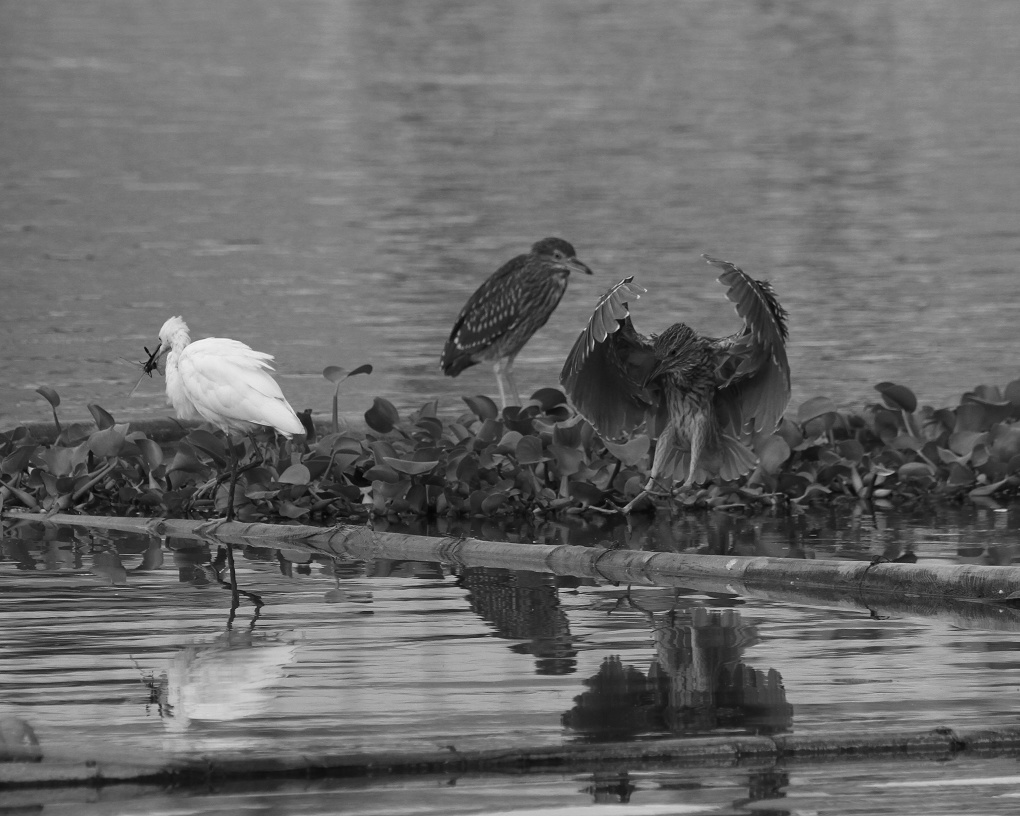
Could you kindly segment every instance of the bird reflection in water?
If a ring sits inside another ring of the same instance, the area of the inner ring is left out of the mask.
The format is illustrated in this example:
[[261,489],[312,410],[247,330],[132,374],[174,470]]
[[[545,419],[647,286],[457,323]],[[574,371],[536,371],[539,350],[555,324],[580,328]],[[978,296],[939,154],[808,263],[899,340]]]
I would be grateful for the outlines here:
[[297,645],[247,631],[232,631],[228,630],[209,643],[188,645],[168,660],[162,671],[145,678],[150,690],[150,699],[167,729],[173,732],[183,732],[204,722],[224,722],[263,715],[272,709],[277,695],[276,686],[286,677],[286,668],[296,659]]
[[537,675],[561,675],[576,672],[576,649],[569,627],[569,621],[560,603],[558,592],[571,579],[541,573],[490,568],[464,568],[457,584],[469,591],[468,599],[473,612],[493,625],[498,636],[521,641],[513,647],[514,651],[535,656]]
[[787,703],[781,677],[774,669],[758,670],[742,662],[742,651],[757,640],[754,627],[744,622],[739,612],[732,610],[711,610],[702,606],[670,609],[657,620],[653,613],[641,610],[628,596],[626,605],[643,613],[652,623],[657,652],[647,673],[623,664],[617,656],[605,657],[598,673],[584,682],[588,689],[575,699],[575,706],[563,715],[563,724],[588,742],[625,740],[656,733],[690,735],[737,729],[752,734],[771,734],[788,730],[792,724],[793,707]]

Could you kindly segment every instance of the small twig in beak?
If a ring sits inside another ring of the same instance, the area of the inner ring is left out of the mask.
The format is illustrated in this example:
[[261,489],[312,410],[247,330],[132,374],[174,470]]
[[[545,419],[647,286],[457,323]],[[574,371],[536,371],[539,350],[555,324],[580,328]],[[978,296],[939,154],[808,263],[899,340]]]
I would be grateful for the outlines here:
[[[135,385],[129,393],[129,397],[133,396],[136,391],[145,377],[147,373],[143,371]],[[148,375],[151,377],[151,374]]]
[[162,344],[158,344],[151,353],[147,347],[143,347],[148,359],[143,364],[142,362],[132,363],[139,365],[142,369],[142,374],[129,394],[129,397],[133,395],[146,375],[151,377],[153,371],[158,370],[158,358]]
[[152,352],[150,352],[147,347],[143,347],[145,352],[148,356],[148,360],[143,364],[143,372],[151,376],[152,372],[158,368],[157,358],[159,354],[162,344],[158,344]]

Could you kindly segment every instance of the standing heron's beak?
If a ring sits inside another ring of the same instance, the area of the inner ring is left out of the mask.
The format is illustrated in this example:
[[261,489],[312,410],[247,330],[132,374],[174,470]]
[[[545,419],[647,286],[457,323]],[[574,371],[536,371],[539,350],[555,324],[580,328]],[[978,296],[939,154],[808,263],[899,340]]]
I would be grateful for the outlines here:
[[593,273],[589,267],[577,258],[568,258],[563,261],[563,265],[567,267],[571,272],[592,275]]

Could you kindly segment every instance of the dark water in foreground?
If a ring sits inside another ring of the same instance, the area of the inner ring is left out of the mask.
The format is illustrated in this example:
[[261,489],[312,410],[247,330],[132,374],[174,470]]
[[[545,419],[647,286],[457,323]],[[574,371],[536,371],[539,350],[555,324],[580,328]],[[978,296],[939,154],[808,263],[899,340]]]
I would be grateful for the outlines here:
[[4,4],[0,40],[0,283],[0,427],[49,417],[35,387],[48,384],[64,397],[63,416],[87,418],[86,403],[98,402],[120,419],[166,413],[158,380],[128,397],[138,373],[118,358],[138,359],[169,314],[184,314],[196,336],[233,336],[276,355],[285,391],[297,407],[327,412],[333,387],[320,376],[326,365],[376,364],[376,374],[345,385],[344,411],[362,413],[376,393],[405,406],[492,390],[491,372],[475,369],[453,382],[438,375],[438,355],[459,306],[495,266],[549,233],[569,238],[598,275],[573,282],[556,316],[522,355],[518,368],[525,390],[550,384],[599,293],[627,273],[651,290],[636,309],[638,327],[653,332],[680,318],[711,334],[728,332],[736,320],[700,253],[710,252],[772,279],[791,314],[794,403],[825,393],[841,404],[864,402],[880,380],[904,381],[926,402],[942,405],[980,383],[1004,384],[1017,377],[1018,167],[1020,151],[1020,4],[1000,1],[675,3],[669,0],[521,2],[280,0],[52,0]]
[[[209,578],[210,548],[181,540],[150,540],[20,524],[7,532],[0,559],[0,715],[29,721],[46,749],[65,756],[100,755],[340,753],[511,747],[729,733],[814,733],[1013,724],[1020,715],[1020,694],[1014,677],[1020,658],[1020,617],[854,610],[820,603],[792,603],[646,587],[627,588],[532,573],[395,561],[320,561],[290,550],[245,550],[239,561],[239,580],[267,603],[256,620],[246,606],[231,632],[224,630],[230,596]],[[822,516],[806,519],[807,536],[760,522],[756,541],[689,522],[689,550],[865,559],[911,553],[921,562],[1010,563],[1020,549],[1020,520],[1014,513],[975,509],[933,519],[925,529],[911,520],[884,517],[871,524]],[[700,812],[745,798],[748,790],[779,796],[860,796],[863,789],[828,789],[825,769],[693,773],[638,767],[605,777],[535,776],[512,784],[517,796],[534,797],[536,809],[618,801],[623,792],[654,814],[681,800]],[[870,794],[899,795],[893,812],[949,812],[909,808],[905,780],[929,779],[925,796],[964,773],[998,781],[975,782],[983,803],[1020,794],[1020,777],[998,760],[988,765],[953,764],[940,775],[930,766],[860,771]],[[286,784],[193,801],[188,812],[275,811],[266,803],[307,799],[306,808],[323,807],[323,788]],[[487,777],[457,783],[464,811],[440,794],[423,794],[426,812],[497,812],[510,781]],[[405,780],[352,798],[349,812],[398,812],[439,781]],[[578,542],[591,531],[563,527],[550,538]],[[677,789],[696,791],[676,800]]]

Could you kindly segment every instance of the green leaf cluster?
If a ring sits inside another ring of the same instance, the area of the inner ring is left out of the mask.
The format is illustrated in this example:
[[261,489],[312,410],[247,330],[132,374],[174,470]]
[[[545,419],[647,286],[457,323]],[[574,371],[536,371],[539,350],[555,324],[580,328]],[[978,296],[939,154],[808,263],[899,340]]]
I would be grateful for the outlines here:
[[1017,498],[1020,477],[1020,379],[1002,388],[984,385],[964,394],[956,408],[919,407],[916,397],[907,386],[886,382],[874,386],[882,398],[858,413],[836,411],[814,400],[801,406],[796,424],[785,420],[779,432],[791,449],[791,456],[775,475],[778,488],[795,498],[812,492],[871,501],[881,509],[932,500],[980,500],[995,495],[1004,499]]

